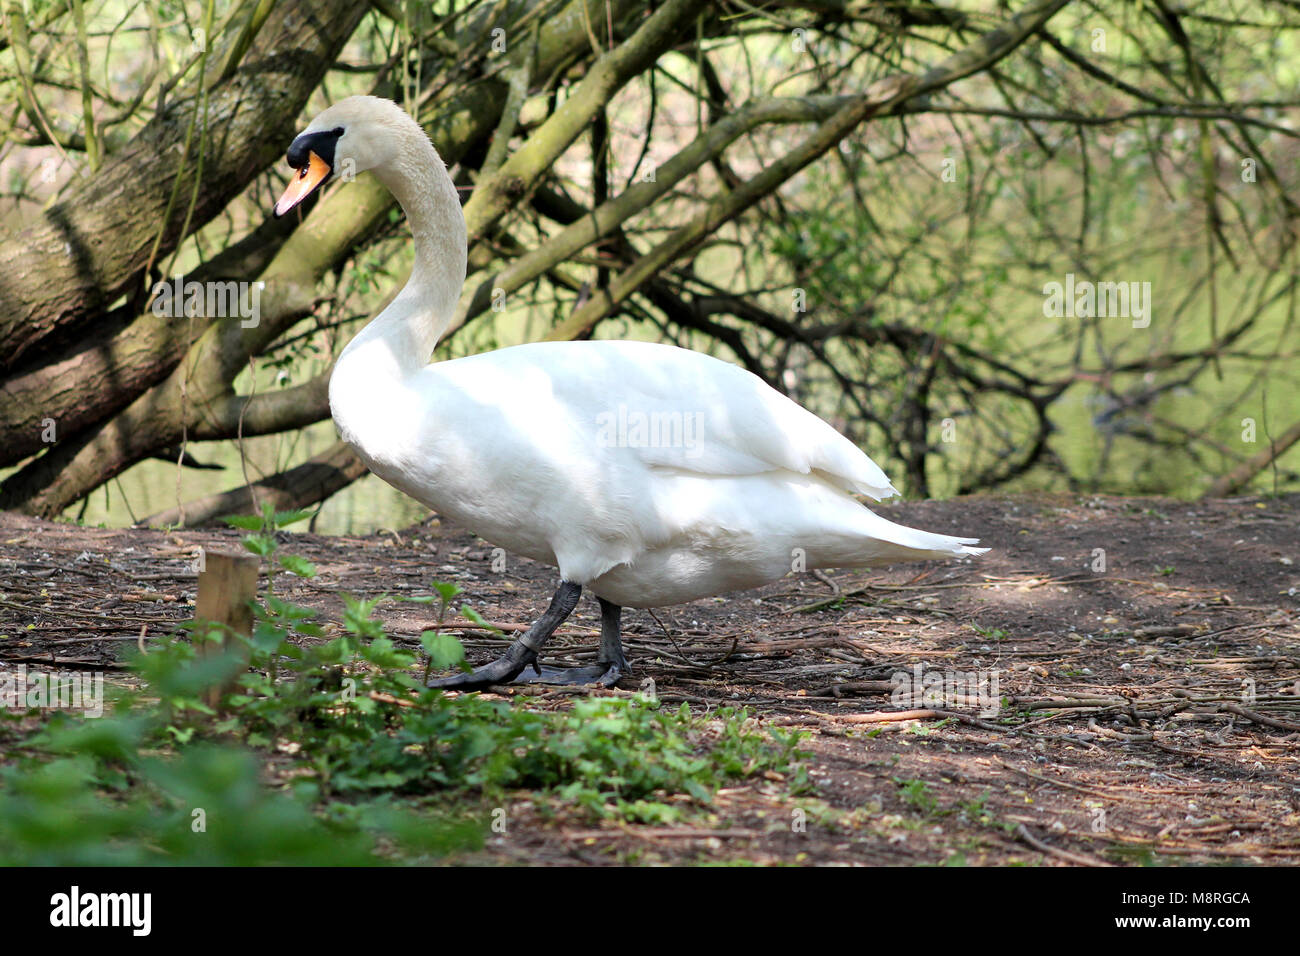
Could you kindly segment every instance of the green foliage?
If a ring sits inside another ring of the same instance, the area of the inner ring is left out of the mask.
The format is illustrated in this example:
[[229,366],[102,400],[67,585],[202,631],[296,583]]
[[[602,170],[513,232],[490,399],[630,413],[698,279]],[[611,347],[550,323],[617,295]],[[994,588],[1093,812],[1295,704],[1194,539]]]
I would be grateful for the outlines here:
[[233,527],[252,532],[241,540],[246,549],[264,559],[268,568],[275,563],[285,570],[304,578],[313,578],[317,572],[312,564],[299,556],[287,555],[277,556],[278,544],[276,532],[294,523],[310,518],[314,512],[309,509],[297,509],[278,513],[269,502],[263,502],[261,515],[249,515],[227,516],[223,520]]
[[[779,770],[794,791],[807,788],[798,735],[761,735],[743,710],[722,709],[701,718],[686,705],[670,710],[643,696],[578,699],[569,710],[543,712],[474,694],[453,696],[423,686],[419,655],[390,639],[373,614],[382,600],[345,597],[342,633],[328,639],[313,610],[268,595],[258,607],[251,637],[189,624],[187,633],[154,643],[130,662],[144,689],[119,693],[101,720],[54,713],[36,732],[18,732],[17,718],[0,727],[6,758],[0,769],[0,864],[44,865],[173,864],[355,864],[415,860],[479,846],[488,818],[480,806],[503,803],[510,791],[531,790],[544,811],[565,804],[583,816],[663,823],[708,806],[716,789],[738,779]],[[465,651],[455,636],[441,632],[443,616],[460,589],[437,581],[428,602],[439,601],[439,627],[421,635],[425,671],[463,665]],[[288,516],[267,513],[256,531],[264,538]],[[481,627],[488,624],[465,605],[460,611]],[[217,706],[210,704],[213,689],[223,689]]]
[[[411,672],[417,656],[393,644],[372,616],[377,601],[346,600],[345,635],[322,645],[302,647],[290,642],[288,622],[301,623],[303,610],[280,604],[281,612],[261,619],[250,644],[253,669],[239,678],[240,692],[230,695],[228,727],[254,746],[268,746],[277,739],[292,738],[311,767],[321,792],[333,796],[387,792],[413,794],[435,789],[471,788],[494,794],[510,788],[553,790],[563,799],[596,812],[641,816],[636,803],[659,793],[683,794],[702,805],[724,781],[789,766],[799,756],[797,738],[774,735],[771,742],[745,726],[746,712],[723,709],[703,723],[687,707],[667,712],[646,697],[579,699],[568,712],[535,711],[474,695],[452,697],[428,688]],[[464,650],[454,636],[426,630],[420,641],[433,667],[454,666],[464,661]],[[289,676],[273,682],[268,675],[274,657],[285,659]],[[444,603],[457,593],[434,585]]]
[[903,779],[895,778],[894,782],[900,789],[900,796],[908,805],[927,816],[936,816],[948,812],[940,810],[936,800],[927,783],[919,779]]
[[425,819],[381,799],[350,805],[322,803],[308,787],[274,793],[263,783],[263,755],[228,742],[204,741],[174,752],[159,749],[157,715],[121,699],[118,716],[92,721],[58,713],[41,731],[23,742],[23,757],[0,768],[0,865],[139,865],[374,864],[378,839],[422,855],[481,845],[481,826],[465,819]]
[[133,761],[133,782],[127,795],[105,794],[101,771],[92,757],[82,755],[0,769],[0,864],[13,865],[143,865],[152,863],[248,865],[272,863],[361,865],[375,862],[372,838],[362,824],[344,825],[318,817],[307,803],[294,797],[267,792],[259,781],[258,764],[251,753],[230,747],[194,747],[172,760],[150,758]]
[[973,630],[983,638],[994,641],[1001,641],[1006,639],[1007,633],[1004,629],[991,627],[984,627],[980,625],[972,623],[971,626]]

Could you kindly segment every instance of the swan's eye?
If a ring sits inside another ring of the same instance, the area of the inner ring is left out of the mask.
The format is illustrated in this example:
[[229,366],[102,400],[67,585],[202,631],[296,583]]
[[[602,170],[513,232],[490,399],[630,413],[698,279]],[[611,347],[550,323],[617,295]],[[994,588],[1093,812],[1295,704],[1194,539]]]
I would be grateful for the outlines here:
[[305,179],[308,174],[308,167],[304,166],[298,172],[298,179]]

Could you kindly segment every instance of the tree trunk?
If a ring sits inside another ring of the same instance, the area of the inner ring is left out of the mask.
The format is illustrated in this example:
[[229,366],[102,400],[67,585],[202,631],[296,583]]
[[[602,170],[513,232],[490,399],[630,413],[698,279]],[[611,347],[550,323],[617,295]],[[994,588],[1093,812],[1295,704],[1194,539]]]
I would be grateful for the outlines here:
[[[68,341],[68,337],[139,281],[160,231],[159,257],[171,252],[181,239],[202,146],[202,175],[189,226],[196,229],[216,215],[286,148],[301,109],[366,11],[366,5],[339,0],[281,0],[259,32],[237,72],[206,90],[206,131],[200,115],[188,158],[183,147],[190,127],[205,98],[197,76],[119,152],[22,233],[0,245],[0,371],[10,370],[31,351]],[[215,54],[207,74],[209,81],[217,71]],[[178,194],[164,223],[174,188]]]
[[193,527],[217,523],[223,516],[241,514],[259,514],[263,504],[269,503],[278,511],[300,509],[321,502],[368,472],[366,467],[348,445],[341,442],[296,467],[254,483],[251,487],[244,486],[189,502],[179,508],[165,510],[142,520],[137,526],[176,526]]
[[1244,487],[1258,474],[1267,468],[1293,446],[1300,442],[1300,422],[1297,422],[1275,441],[1270,442],[1269,446],[1228,473],[1218,478],[1205,493],[1204,497],[1223,497],[1236,493]]
[[[112,340],[117,347],[163,333],[140,374],[120,374],[121,381],[133,384],[100,398],[100,409],[112,417],[94,416],[93,405],[78,405],[79,389],[95,395],[94,362],[70,361],[61,369],[68,377],[56,384],[38,378],[24,382],[30,395],[44,389],[81,429],[55,418],[59,443],[6,479],[0,489],[0,506],[51,517],[142,458],[179,442],[188,425],[188,437],[231,438],[236,434],[232,416],[223,411],[239,400],[229,386],[248,361],[312,309],[316,285],[327,272],[337,268],[385,222],[394,200],[372,177],[364,176],[326,198],[289,237],[260,277],[265,281],[260,321],[254,328],[242,329],[238,320],[196,321],[198,338],[178,366],[174,340],[169,348],[166,335],[175,333],[147,314]],[[445,160],[453,163],[491,134],[505,98],[504,82],[471,82],[439,103],[438,120],[431,130]],[[589,50],[589,34],[580,15],[549,19],[539,32],[538,72],[552,73]],[[635,26],[636,3],[618,3],[615,21]],[[33,448],[31,428],[49,418],[48,412],[35,421],[23,420],[22,448]],[[304,425],[299,409],[281,409],[287,412],[280,430]],[[140,392],[139,387],[163,365],[171,368],[163,378]],[[477,24],[464,29],[465,44],[473,44]],[[319,404],[316,421],[328,415],[327,407]],[[281,151],[292,136],[292,129],[278,143]],[[518,43],[510,55],[522,55],[524,44]],[[184,320],[167,320],[184,328]],[[535,9],[535,0],[522,8]]]

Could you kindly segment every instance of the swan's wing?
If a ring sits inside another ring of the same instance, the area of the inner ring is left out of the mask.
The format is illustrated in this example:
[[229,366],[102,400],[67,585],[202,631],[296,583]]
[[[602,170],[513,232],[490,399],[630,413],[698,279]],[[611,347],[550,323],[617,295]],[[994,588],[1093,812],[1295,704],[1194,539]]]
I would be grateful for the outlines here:
[[[416,409],[430,409],[426,424],[411,429],[411,468],[434,458],[426,484],[461,508],[466,527],[497,525],[500,539],[510,541],[519,526],[537,534],[569,580],[591,581],[668,543],[731,537],[739,542],[729,561],[786,559],[791,541],[841,541],[847,564],[973,553],[973,542],[895,526],[831,488],[881,499],[897,493],[880,468],[839,432],[742,369],[699,353],[648,343],[601,341],[523,345],[432,365]],[[673,476],[729,479],[755,476],[756,481],[662,481]],[[446,511],[433,495],[420,500]],[[821,481],[795,481],[794,475],[811,475]],[[684,564],[673,573],[696,573]]]
[[539,354],[548,370],[555,397],[563,404],[576,427],[594,427],[596,445],[630,449],[650,466],[708,475],[737,476],[784,470],[802,474],[815,473],[846,491],[856,491],[878,500],[898,493],[884,472],[861,450],[832,427],[742,368],[697,352],[647,343],[602,341],[558,344]]

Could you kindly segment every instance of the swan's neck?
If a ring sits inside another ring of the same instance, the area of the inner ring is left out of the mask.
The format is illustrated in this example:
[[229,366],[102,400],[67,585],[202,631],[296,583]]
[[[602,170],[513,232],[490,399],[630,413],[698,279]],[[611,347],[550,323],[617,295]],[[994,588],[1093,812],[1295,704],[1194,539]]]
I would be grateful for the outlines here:
[[[392,193],[402,207],[413,234],[414,262],[408,281],[391,303],[348,344],[336,363],[334,378],[351,390],[403,379],[427,365],[435,346],[452,319],[466,274],[466,229],[455,187],[441,160],[423,132],[413,123],[410,133],[399,146],[397,159],[374,171],[377,178]],[[334,404],[335,381],[331,381],[331,399]]]

